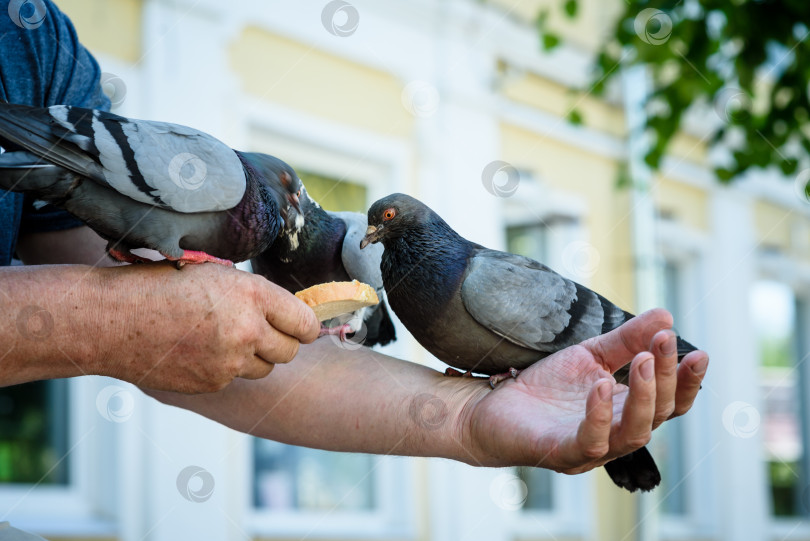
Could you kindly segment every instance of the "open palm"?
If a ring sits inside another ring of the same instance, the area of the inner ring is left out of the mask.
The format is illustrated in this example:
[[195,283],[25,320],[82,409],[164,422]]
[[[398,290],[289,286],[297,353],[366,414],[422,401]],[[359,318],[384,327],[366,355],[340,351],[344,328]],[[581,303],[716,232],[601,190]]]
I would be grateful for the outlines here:
[[[567,473],[578,473],[589,470],[638,449],[649,441],[651,431],[668,418],[685,413],[692,405],[706,369],[707,355],[702,350],[689,353],[678,368],[671,315],[663,310],[652,310],[637,317],[615,330],[549,356],[521,372],[518,377],[501,383],[468,410],[468,433],[463,436],[474,458],[469,462],[484,465],[516,464],[543,467]],[[629,386],[617,384],[612,375],[630,362]]]

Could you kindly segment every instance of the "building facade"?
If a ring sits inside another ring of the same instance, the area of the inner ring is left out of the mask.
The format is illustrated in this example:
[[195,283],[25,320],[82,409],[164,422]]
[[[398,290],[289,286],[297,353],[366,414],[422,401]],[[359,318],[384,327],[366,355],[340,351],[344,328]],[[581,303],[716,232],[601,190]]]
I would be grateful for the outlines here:
[[[581,0],[577,20],[553,19],[563,44],[548,54],[541,49],[534,20],[540,8],[557,4],[538,0],[295,1],[137,0],[58,0],[58,5],[73,19],[82,42],[98,57],[115,113],[186,124],[208,132],[239,149],[269,152],[291,163],[326,209],[363,211],[377,198],[399,190],[421,198],[463,235],[482,244],[534,256],[633,312],[663,304],[675,314],[678,332],[711,353],[711,368],[692,413],[659,429],[651,443],[665,478],[661,488],[644,497],[620,492],[601,470],[573,477],[537,470],[483,469],[443,460],[327,453],[256,440],[185,411],[161,405],[127,384],[94,376],[0,390],[0,414],[9,419],[0,438],[0,519],[52,539],[177,540],[297,539],[454,540],[810,540],[810,376],[805,362],[810,354],[810,205],[801,192],[810,170],[791,180],[765,171],[725,188],[712,176],[707,141],[713,124],[723,119],[722,103],[691,118],[646,187],[620,188],[617,181],[633,163],[630,120],[640,104],[628,98],[636,89],[630,76],[599,98],[591,93],[590,61],[622,3]],[[400,340],[383,352],[442,369],[399,325]],[[582,124],[568,122],[572,109],[581,112]]]

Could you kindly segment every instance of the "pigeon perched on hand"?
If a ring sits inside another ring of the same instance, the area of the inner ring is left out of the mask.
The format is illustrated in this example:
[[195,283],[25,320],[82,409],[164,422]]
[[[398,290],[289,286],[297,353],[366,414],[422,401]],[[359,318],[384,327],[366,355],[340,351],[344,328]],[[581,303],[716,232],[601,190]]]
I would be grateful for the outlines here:
[[380,266],[383,250],[380,245],[361,251],[359,245],[367,228],[367,221],[364,215],[352,212],[334,212],[326,211],[310,197],[305,188],[301,190],[300,204],[305,220],[303,227],[296,224],[285,227],[274,243],[264,252],[251,260],[253,271],[292,292],[326,282],[358,280],[372,286],[381,300],[376,306],[364,308],[349,321],[331,328],[322,328],[322,334],[339,334],[344,341],[347,333],[357,333],[364,323],[366,331],[363,343],[367,346],[388,344],[396,339],[394,326],[386,307],[383,295],[383,283]]
[[[368,229],[360,248],[379,242],[384,246],[381,269],[390,306],[413,335],[428,351],[447,364],[466,371],[492,375],[493,386],[509,372],[514,377],[524,368],[553,353],[614,329],[633,317],[597,293],[558,274],[543,264],[522,256],[485,248],[461,237],[439,216],[420,201],[403,194],[393,194],[374,203],[368,211]],[[660,474],[650,453],[644,447],[604,465],[611,478],[618,485],[631,491],[652,489],[660,483]],[[677,344],[679,359],[696,348],[678,337]],[[613,374],[621,382],[626,382],[626,372]]]
[[64,208],[108,240],[108,251],[115,259],[131,262],[143,260],[129,250],[136,248],[151,248],[177,263],[213,261],[225,264],[246,260],[264,251],[274,241],[286,221],[293,221],[301,183],[291,166],[269,155],[236,151],[208,134],[178,124],[130,119],[102,111],[61,105],[39,108],[0,102],[0,145],[11,151],[0,154],[0,189],[34,194],[37,198]]

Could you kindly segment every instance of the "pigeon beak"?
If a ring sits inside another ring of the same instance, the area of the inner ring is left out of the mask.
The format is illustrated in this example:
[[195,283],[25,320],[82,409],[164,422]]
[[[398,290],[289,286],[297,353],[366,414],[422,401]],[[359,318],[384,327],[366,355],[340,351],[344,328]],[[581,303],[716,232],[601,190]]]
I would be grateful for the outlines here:
[[378,227],[371,225],[369,225],[366,231],[366,235],[362,240],[360,244],[360,248],[364,249],[368,244],[377,243],[382,236],[383,232],[383,226],[381,225]]
[[299,198],[297,194],[288,194],[287,198],[289,202],[295,209],[298,213],[301,213],[300,202]]

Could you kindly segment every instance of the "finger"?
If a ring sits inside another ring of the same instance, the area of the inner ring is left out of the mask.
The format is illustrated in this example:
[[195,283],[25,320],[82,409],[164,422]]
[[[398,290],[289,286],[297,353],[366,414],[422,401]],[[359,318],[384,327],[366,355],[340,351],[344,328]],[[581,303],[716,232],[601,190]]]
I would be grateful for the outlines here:
[[584,420],[580,423],[573,449],[567,451],[566,456],[570,457],[579,467],[584,462],[590,462],[598,460],[608,453],[613,411],[613,389],[614,383],[612,379],[603,378],[598,381],[590,391],[586,401],[586,415]]
[[675,407],[671,417],[676,417],[685,414],[692,406],[697,395],[708,368],[709,358],[707,354],[703,351],[697,350],[686,355],[677,370],[677,389],[675,395]]
[[655,382],[655,360],[652,354],[648,352],[642,352],[633,359],[630,371],[630,384],[626,400],[623,406],[619,428],[611,442],[611,454],[617,456],[623,456],[639,448],[649,442],[655,410],[656,391]]
[[275,365],[274,363],[268,362],[256,355],[254,355],[253,359],[246,363],[246,364],[237,376],[246,379],[260,379],[265,377],[271,373]]
[[267,330],[258,341],[255,348],[255,356],[267,363],[287,363],[293,359],[299,350],[300,343],[297,339],[282,333],[274,328],[268,326]]
[[315,340],[319,334],[320,324],[312,309],[299,299],[282,288],[266,280],[262,279],[263,286],[268,294],[265,300],[264,310],[266,319],[273,327],[283,333],[293,337],[304,343],[309,343]]
[[648,349],[655,334],[662,330],[671,328],[673,324],[672,316],[668,311],[659,308],[647,311],[631,319],[619,327],[606,334],[592,338],[582,343],[606,369],[613,373],[632,360],[635,355]]
[[655,413],[652,427],[654,429],[670,417],[675,410],[675,395],[677,387],[677,351],[676,334],[670,330],[660,331],[654,335],[650,349],[654,356],[656,390]]

